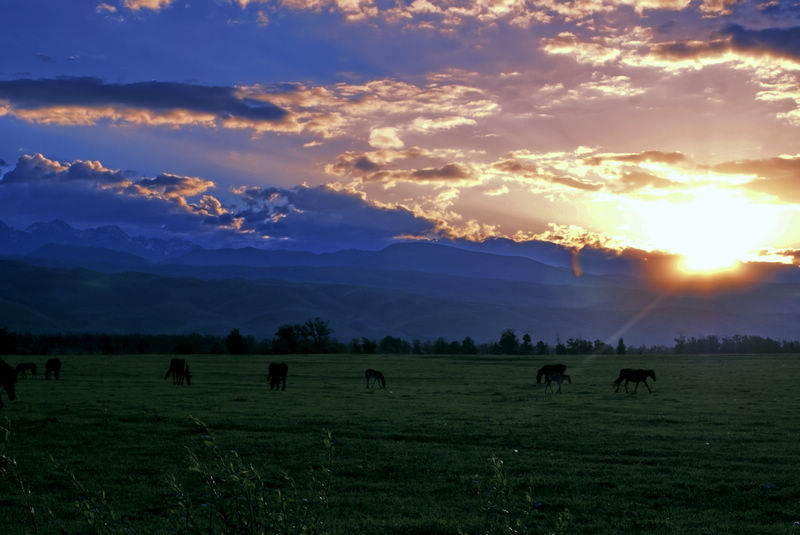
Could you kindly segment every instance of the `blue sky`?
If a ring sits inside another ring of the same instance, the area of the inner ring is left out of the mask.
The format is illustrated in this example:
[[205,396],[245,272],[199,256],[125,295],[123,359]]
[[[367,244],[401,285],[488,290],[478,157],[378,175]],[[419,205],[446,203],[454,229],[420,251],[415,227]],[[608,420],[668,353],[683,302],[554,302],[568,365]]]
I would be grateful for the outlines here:
[[76,1],[6,0],[0,8],[6,26],[0,50],[0,199],[7,207],[2,219],[15,226],[59,218],[79,227],[115,224],[139,235],[173,234],[203,243],[322,250],[380,247],[399,240],[549,241],[566,246],[668,252],[692,258],[699,270],[742,260],[792,262],[800,245],[800,150],[796,141],[800,122],[800,8],[798,1],[674,0],[545,0],[376,2],[369,0],[136,0]]

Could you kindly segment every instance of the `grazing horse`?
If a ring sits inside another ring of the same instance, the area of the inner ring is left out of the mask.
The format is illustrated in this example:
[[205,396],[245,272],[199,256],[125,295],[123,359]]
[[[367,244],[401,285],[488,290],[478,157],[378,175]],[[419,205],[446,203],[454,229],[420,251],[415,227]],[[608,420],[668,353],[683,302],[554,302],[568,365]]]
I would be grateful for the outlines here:
[[[16,378],[16,370],[3,360],[0,358],[0,388],[5,390],[10,400],[15,400],[16,398],[15,388]],[[0,410],[3,406],[2,396],[0,396]]]
[[546,365],[539,369],[537,373],[537,384],[541,383],[542,376],[543,377],[547,378],[548,375],[556,373],[559,374],[563,374],[566,370],[566,365],[562,364],[549,364],[551,365]]
[[552,384],[553,382],[557,383],[559,388],[558,393],[561,393],[562,385],[565,381],[571,385],[571,380],[570,376],[565,374],[559,373],[551,373],[546,376],[545,389],[546,394],[548,387],[553,394],[553,389]]
[[288,365],[284,363],[270,363],[267,378],[270,384],[270,390],[285,390],[288,371]]
[[636,386],[633,392],[637,391],[640,382],[644,383],[650,393],[652,392],[646,380],[649,376],[655,381],[657,380],[653,369],[621,369],[618,377],[613,384],[616,387],[614,392],[618,392],[619,388],[624,380],[625,391],[628,392],[628,382],[635,382]]
[[382,373],[379,371],[371,369],[367,369],[365,372],[366,387],[368,388],[371,386],[370,381],[372,381],[373,387],[376,382],[380,383],[381,388],[386,388],[386,381]]
[[172,375],[174,385],[182,385],[185,379],[187,385],[191,385],[191,377],[188,365],[184,359],[172,358],[169,367],[164,377],[164,379]]
[[61,360],[57,358],[51,358],[46,361],[45,374],[45,379],[50,379],[51,374],[57,381],[60,376]]
[[27,371],[31,371],[31,373],[34,377],[37,373],[37,364],[29,362],[27,363],[19,363],[16,368],[17,377],[26,377]]

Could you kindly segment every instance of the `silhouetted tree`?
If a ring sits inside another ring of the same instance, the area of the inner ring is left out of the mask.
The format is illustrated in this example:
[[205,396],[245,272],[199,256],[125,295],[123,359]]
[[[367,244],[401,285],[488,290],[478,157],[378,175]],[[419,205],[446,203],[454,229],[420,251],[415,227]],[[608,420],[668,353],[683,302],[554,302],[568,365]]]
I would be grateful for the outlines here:
[[230,354],[238,355],[245,354],[247,350],[247,346],[243,337],[239,331],[238,328],[234,328],[228,335],[226,339],[226,348]]
[[527,333],[525,333],[522,339],[523,341],[520,347],[520,354],[531,354],[533,351],[532,340],[531,336]]
[[474,341],[468,336],[464,338],[461,344],[461,352],[464,354],[477,354],[477,348]]
[[295,326],[288,324],[284,324],[276,331],[273,343],[273,352],[277,354],[289,354],[297,352],[299,344],[298,334]]
[[593,342],[592,352],[593,354],[602,355],[613,355],[615,351],[611,345],[607,344],[601,340],[598,339]]
[[516,354],[518,351],[519,341],[514,330],[509,328],[502,331],[498,345],[498,349],[501,354]]
[[617,345],[616,352],[618,355],[622,355],[626,354],[626,346],[623,340],[623,338],[620,338]]
[[422,349],[422,344],[420,340],[418,339],[414,339],[412,343],[412,354],[422,354],[423,350]]
[[361,345],[363,353],[368,354],[374,354],[377,349],[377,343],[363,336],[361,340]]
[[535,353],[538,355],[544,355],[549,354],[549,349],[548,345],[543,342],[544,341],[540,340],[536,343],[535,349]]
[[318,317],[306,321],[303,327],[303,333],[311,339],[311,347],[314,352],[323,352],[327,351],[330,340],[330,336],[333,332],[329,325],[329,321],[325,321]]
[[400,338],[391,336],[386,336],[379,342],[379,352],[383,353],[400,354],[406,354],[411,353],[411,345],[406,341]]
[[434,342],[432,350],[433,354],[448,354],[448,344],[443,337],[439,337]]

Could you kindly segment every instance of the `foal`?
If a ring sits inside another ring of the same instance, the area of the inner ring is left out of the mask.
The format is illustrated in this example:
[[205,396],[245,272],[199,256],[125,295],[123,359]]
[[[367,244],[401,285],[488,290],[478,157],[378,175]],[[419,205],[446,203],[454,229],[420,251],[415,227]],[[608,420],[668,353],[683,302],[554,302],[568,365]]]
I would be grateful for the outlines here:
[[561,394],[562,385],[565,381],[571,385],[571,380],[570,376],[565,374],[559,373],[552,373],[547,375],[545,385],[545,394],[549,387],[552,394],[553,392],[554,394],[552,384],[553,382],[557,383],[559,388],[557,392]]

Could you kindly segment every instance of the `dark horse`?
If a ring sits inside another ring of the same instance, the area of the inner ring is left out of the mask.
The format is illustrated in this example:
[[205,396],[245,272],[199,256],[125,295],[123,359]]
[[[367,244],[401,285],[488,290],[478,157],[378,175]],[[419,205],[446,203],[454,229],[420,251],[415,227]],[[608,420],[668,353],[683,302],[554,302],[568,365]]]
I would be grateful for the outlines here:
[[653,369],[621,369],[618,377],[613,384],[616,387],[614,392],[618,392],[619,388],[624,380],[625,391],[628,392],[628,382],[636,382],[635,393],[638,389],[639,383],[644,383],[650,393],[652,392],[646,380],[649,376],[655,381],[657,380]]
[[537,384],[541,383],[542,376],[546,378],[550,374],[558,373],[556,374],[563,374],[566,370],[566,365],[560,364],[549,364],[551,365],[546,365],[539,369],[537,373]]
[[46,361],[45,372],[45,379],[50,379],[51,374],[57,381],[60,377],[61,363],[60,359],[56,358],[51,358]]
[[386,381],[383,374],[379,371],[371,369],[367,369],[365,372],[366,385],[368,389],[370,386],[370,380],[373,386],[376,382],[380,383],[381,388],[386,388]]
[[288,371],[288,365],[284,363],[270,363],[267,378],[270,384],[270,390],[285,390]]
[[17,377],[26,377],[27,371],[31,371],[31,373],[34,377],[37,373],[37,364],[29,362],[27,363],[19,363],[16,368]]
[[[15,400],[16,398],[15,388],[16,378],[16,371],[7,363],[4,360],[0,359],[0,388],[5,390],[10,400]],[[2,395],[0,397],[0,410],[3,406]]]
[[191,385],[191,376],[188,365],[184,359],[172,358],[169,367],[164,377],[164,380],[172,374],[173,384],[182,385],[185,379],[187,385]]

